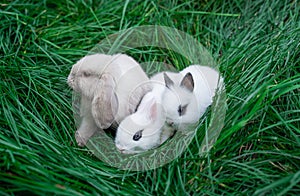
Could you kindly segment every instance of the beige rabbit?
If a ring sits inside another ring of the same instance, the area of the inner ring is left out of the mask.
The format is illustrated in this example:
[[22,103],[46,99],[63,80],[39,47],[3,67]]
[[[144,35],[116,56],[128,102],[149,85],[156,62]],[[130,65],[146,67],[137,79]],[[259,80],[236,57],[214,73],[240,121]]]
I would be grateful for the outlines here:
[[123,54],[108,55],[104,54],[92,54],[84,57],[74,64],[68,78],[68,83],[70,87],[81,95],[80,111],[80,115],[82,119],[79,127],[75,134],[76,140],[79,146],[84,146],[90,137],[99,129],[107,129],[114,123],[118,123],[126,117],[135,111],[142,98],[147,92],[151,90],[148,77],[138,63],[132,58],[127,55]]

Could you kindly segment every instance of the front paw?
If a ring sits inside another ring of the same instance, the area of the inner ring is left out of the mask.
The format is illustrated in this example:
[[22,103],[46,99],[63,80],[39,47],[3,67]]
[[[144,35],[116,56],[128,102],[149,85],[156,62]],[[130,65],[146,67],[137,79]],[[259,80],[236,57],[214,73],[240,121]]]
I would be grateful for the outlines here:
[[79,131],[76,131],[75,134],[75,138],[77,143],[79,147],[84,147],[86,144],[88,140],[88,139],[83,138],[80,134]]

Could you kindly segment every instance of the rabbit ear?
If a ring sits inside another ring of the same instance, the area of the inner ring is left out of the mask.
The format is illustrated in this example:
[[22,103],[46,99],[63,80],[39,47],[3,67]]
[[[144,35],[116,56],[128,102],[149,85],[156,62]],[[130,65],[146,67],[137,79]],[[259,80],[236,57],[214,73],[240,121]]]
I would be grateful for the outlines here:
[[93,117],[96,123],[99,128],[106,129],[110,127],[114,121],[118,108],[118,100],[116,95],[114,91],[114,87],[115,85],[112,76],[108,75],[102,75],[100,82],[102,82],[101,83],[98,88],[97,88],[92,101],[92,107],[91,109]]
[[138,112],[144,115],[146,115],[146,117],[152,121],[154,121],[157,117],[157,106],[155,98],[152,94],[149,93],[144,96],[142,101],[138,109]]
[[194,82],[192,74],[189,72],[183,77],[183,78],[180,84],[181,87],[185,87],[187,89],[191,92],[193,92],[194,88]]
[[153,122],[157,117],[157,105],[155,101],[154,102],[153,101],[151,105],[150,106],[149,117]]
[[169,88],[174,85],[174,83],[169,77],[166,73],[162,74],[164,75],[164,79],[166,87]]

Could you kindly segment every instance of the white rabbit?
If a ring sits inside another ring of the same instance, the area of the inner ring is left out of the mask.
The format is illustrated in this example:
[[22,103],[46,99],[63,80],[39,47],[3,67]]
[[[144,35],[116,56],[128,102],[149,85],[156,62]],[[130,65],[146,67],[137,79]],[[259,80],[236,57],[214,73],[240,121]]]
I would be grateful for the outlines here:
[[[125,118],[120,124],[118,128],[115,140],[116,147],[123,153],[137,153],[151,149],[160,145],[173,135],[175,131],[174,127],[170,126],[166,123],[165,113],[162,104],[161,106],[162,96],[166,88],[163,79],[163,73],[158,73],[151,78],[152,91],[148,92],[143,98],[136,112]],[[167,72],[174,77],[179,77],[178,73]]]
[[166,113],[166,118],[167,124],[174,126],[178,130],[189,130],[189,126],[194,127],[200,118],[204,113],[209,105],[211,105],[218,83],[219,77],[219,73],[215,70],[209,67],[205,66],[195,65],[191,65],[182,70],[176,77],[171,75],[171,79],[168,73],[164,73],[164,78],[166,89],[162,97],[162,104]]
[[156,147],[161,144],[161,130],[164,124],[165,120],[164,114],[161,106],[157,101],[153,92],[148,92],[143,98],[136,112],[130,115],[123,120],[120,124],[117,131],[115,140],[115,144],[118,149],[123,153],[128,154],[137,153]]
[[79,146],[84,146],[89,138],[94,134],[97,129],[105,129],[110,127],[114,123],[118,123],[130,114],[134,112],[138,104],[146,92],[150,91],[151,88],[147,84],[149,80],[140,65],[132,58],[124,54],[109,55],[101,54],[95,54],[86,56],[73,65],[72,69],[68,77],[68,85],[81,95],[80,114],[82,118],[81,124],[75,134],[76,140]]

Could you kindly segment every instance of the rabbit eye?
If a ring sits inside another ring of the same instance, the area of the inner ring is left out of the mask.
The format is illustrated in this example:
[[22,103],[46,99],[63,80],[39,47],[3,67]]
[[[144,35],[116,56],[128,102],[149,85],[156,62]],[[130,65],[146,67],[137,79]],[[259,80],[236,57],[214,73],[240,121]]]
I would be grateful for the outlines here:
[[133,139],[134,141],[138,141],[141,137],[142,139],[142,131],[144,130],[139,130],[141,131],[138,131],[134,134]]
[[179,105],[178,110],[177,109],[179,116],[185,115],[184,114],[186,113],[187,105],[189,104],[187,104],[183,106],[181,105]]

